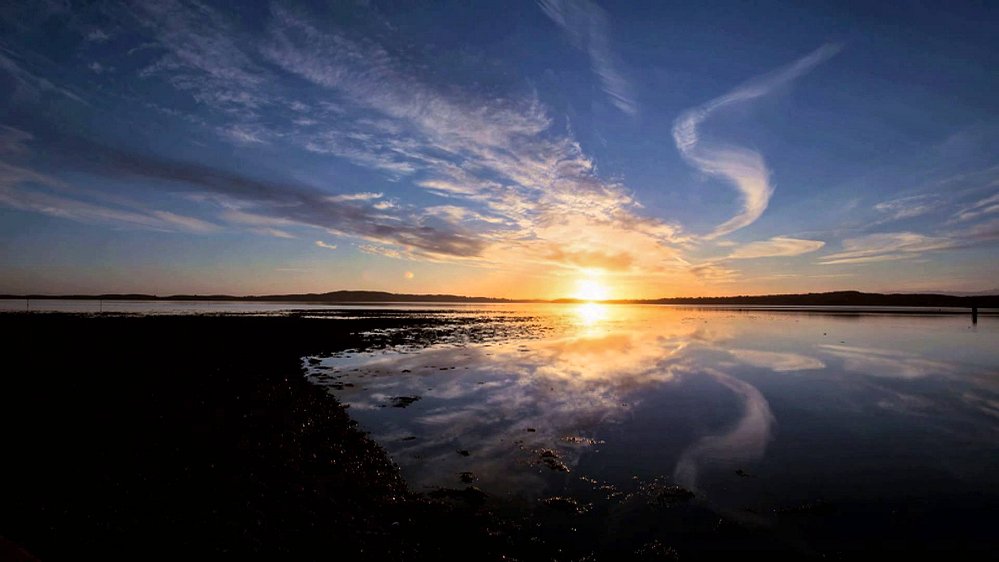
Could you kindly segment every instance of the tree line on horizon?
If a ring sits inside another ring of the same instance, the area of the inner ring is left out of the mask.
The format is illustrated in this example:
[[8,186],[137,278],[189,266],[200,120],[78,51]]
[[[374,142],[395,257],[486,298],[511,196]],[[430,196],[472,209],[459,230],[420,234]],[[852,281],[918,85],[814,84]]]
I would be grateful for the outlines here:
[[[616,299],[601,302],[617,304],[734,305],[809,306],[891,306],[914,307],[966,307],[999,308],[999,294],[972,296],[963,296],[928,293],[893,293],[889,294],[854,291],[837,291],[821,293],[724,296],[720,297],[671,297],[655,299]],[[322,293],[286,294],[241,296],[217,294],[213,295],[177,295],[163,296],[135,293],[124,294],[74,295],[0,295],[2,299],[39,300],[154,300],[177,301],[236,301],[322,303],[380,303],[403,302],[452,303],[572,303],[585,302],[579,299],[515,299],[465,296],[445,294],[403,294],[380,291],[358,291],[342,290]]]

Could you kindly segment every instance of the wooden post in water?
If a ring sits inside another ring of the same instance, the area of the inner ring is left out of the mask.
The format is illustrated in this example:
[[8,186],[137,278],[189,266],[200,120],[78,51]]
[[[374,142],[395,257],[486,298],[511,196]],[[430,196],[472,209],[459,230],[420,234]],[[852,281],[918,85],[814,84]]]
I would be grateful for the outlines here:
[[972,320],[973,324],[977,324],[978,320],[978,307],[976,306],[972,306]]

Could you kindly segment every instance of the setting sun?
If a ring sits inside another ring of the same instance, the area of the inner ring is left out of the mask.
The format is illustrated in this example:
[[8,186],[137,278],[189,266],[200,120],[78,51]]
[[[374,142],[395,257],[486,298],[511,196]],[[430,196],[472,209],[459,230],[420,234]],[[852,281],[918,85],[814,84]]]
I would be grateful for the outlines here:
[[593,279],[582,279],[577,282],[576,290],[573,297],[580,300],[591,301],[600,301],[609,299],[609,291],[607,287],[598,281]]

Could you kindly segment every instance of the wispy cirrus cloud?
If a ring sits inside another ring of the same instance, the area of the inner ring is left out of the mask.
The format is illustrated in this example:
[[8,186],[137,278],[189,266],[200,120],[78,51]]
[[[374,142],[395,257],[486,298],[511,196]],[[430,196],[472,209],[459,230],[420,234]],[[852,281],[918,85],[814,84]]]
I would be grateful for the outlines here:
[[[348,124],[357,154],[338,148],[340,154],[364,165],[386,165],[385,155],[391,155],[391,166],[404,162],[403,172],[421,174],[415,183],[431,192],[461,201],[465,212],[442,212],[440,206],[426,208],[425,217],[457,225],[474,216],[477,235],[486,245],[484,261],[550,263],[570,267],[612,265],[618,268],[659,267],[674,260],[678,228],[663,221],[637,215],[638,204],[623,186],[598,177],[593,162],[570,136],[551,131],[551,121],[538,101],[531,97],[483,100],[445,93],[410,75],[404,66],[380,46],[328,28],[320,30],[300,14],[275,7],[270,40],[262,49],[269,62],[337,95],[341,102],[378,112],[380,118],[363,123],[359,119]],[[579,240],[580,230],[595,233],[592,241]],[[562,247],[561,252],[551,252],[552,244]]]
[[33,134],[8,126],[0,126],[0,205],[12,208],[90,224],[103,224],[116,227],[137,228],[151,230],[205,234],[220,231],[221,227],[208,221],[165,210],[156,209],[102,193],[75,188],[59,178],[35,170],[16,161],[31,154],[29,144],[34,138]]
[[981,199],[959,209],[954,215],[952,220],[958,222],[966,222],[982,218],[991,215],[999,214],[999,193]]
[[12,189],[6,185],[0,185],[0,204],[13,208],[89,224],[104,224],[116,227],[135,228],[168,232],[185,232],[202,234],[219,231],[218,226],[203,220],[166,211],[152,211],[145,213],[119,209],[28,189]]
[[321,240],[316,240],[314,244],[318,247],[330,250],[336,250],[338,245],[328,243]]
[[913,232],[895,232],[891,233],[879,233],[843,240],[842,245],[844,251],[823,256],[819,262],[824,265],[855,264],[890,261],[915,257],[929,251],[951,248],[955,246],[955,241],[949,238],[929,236]]
[[17,128],[4,125],[0,125],[0,156],[14,156],[26,154],[28,150],[27,144],[35,137],[32,134]]
[[148,213],[166,224],[171,225],[180,230],[193,233],[210,233],[217,232],[222,229],[216,224],[197,218],[178,214],[173,212],[162,210],[153,210]]
[[150,33],[154,41],[148,48],[161,54],[154,61],[141,70],[140,77],[160,76],[176,88],[190,93],[198,101],[229,112],[245,113],[259,107],[263,102],[257,92],[263,84],[264,72],[246,52],[233,25],[213,9],[203,3],[188,3],[175,0],[142,1],[119,7],[120,11]]
[[331,30],[320,30],[308,18],[275,5],[272,9],[271,39],[260,48],[265,57],[274,64],[309,81],[347,96],[352,103],[377,110],[387,117],[402,121],[440,144],[439,148],[458,152],[462,143],[470,142],[478,146],[506,145],[515,137],[535,135],[548,128],[550,121],[536,100],[521,102],[499,99],[471,103],[456,96],[448,96],[410,76],[391,54],[380,45]]
[[923,232],[889,232],[856,237],[843,241],[844,252],[824,257],[822,263],[829,264],[870,263],[912,258],[934,251],[967,248],[987,244],[999,238],[999,196],[996,192],[999,181],[996,177],[998,168],[992,166],[973,171],[966,171],[927,183],[919,188],[920,193],[892,199],[874,205],[874,209],[884,216],[870,224],[869,228],[896,221],[917,219],[916,228],[922,227]]
[[727,265],[725,260],[715,260],[689,266],[691,273],[708,283],[716,284],[733,283],[742,279],[741,273],[737,270]]
[[348,193],[329,196],[327,199],[331,201],[341,202],[346,201],[369,201],[384,198],[384,194],[380,192],[358,192],[356,193]]
[[740,146],[721,144],[702,139],[698,128],[719,109],[747,102],[765,96],[798,78],[839,52],[841,45],[827,44],[791,64],[770,74],[755,78],[724,95],[683,113],[674,124],[673,135],[676,146],[685,160],[706,174],[724,179],[739,190],[742,201],[742,211],[713,230],[706,238],[716,238],[752,224],[761,216],[766,209],[774,189],[770,181],[770,172],[762,155],[757,151]]
[[[262,215],[242,210],[247,205],[234,202],[223,197],[213,200],[224,209],[217,215],[226,223],[242,228],[259,235],[287,239],[298,238],[287,230],[301,226],[293,221],[277,217]],[[198,196],[200,200],[205,201],[209,198]]]
[[108,41],[111,37],[106,32],[100,29],[93,29],[84,36],[87,41],[98,43],[103,43]]
[[[295,228],[313,228],[379,243],[403,246],[416,255],[472,258],[480,255],[487,241],[461,225],[441,222],[429,224],[419,209],[396,209],[382,205],[381,194],[367,192],[343,194],[339,197],[307,185],[266,181],[196,163],[169,160],[151,155],[138,154],[78,140],[65,140],[77,168],[87,173],[116,180],[147,179],[175,187],[176,191],[204,204],[214,203],[219,209],[219,218],[232,225],[243,226],[255,233],[284,238],[296,238],[287,230]],[[98,192],[81,190],[58,179],[9,162],[10,158],[30,155],[27,143],[34,137],[18,129],[3,126],[0,133],[0,205],[83,222],[170,231],[180,231],[203,234],[218,231],[221,227],[208,221],[175,212],[132,204],[112,206],[86,199],[97,197],[114,203],[114,198]]]
[[[459,262],[511,270],[600,269],[622,275],[691,275],[713,283],[739,279],[733,260],[799,255],[819,249],[823,242],[784,237],[739,246],[723,259],[695,265],[685,256],[694,240],[668,219],[646,215],[635,194],[620,181],[605,178],[569,129],[558,129],[536,93],[527,84],[486,92],[427,78],[408,51],[373,34],[355,34],[307,11],[274,4],[252,34],[236,19],[205,4],[168,0],[124,5],[118,24],[132,22],[145,36],[129,71],[117,70],[115,79],[130,71],[139,83],[156,86],[160,106],[244,153],[298,150],[378,172],[393,184],[344,186],[335,179],[310,178],[308,182],[264,180],[224,168],[99,146],[74,151],[91,159],[85,167],[89,173],[117,180],[143,178],[150,186],[203,195],[205,217],[231,228],[267,236],[316,240],[317,231],[352,240],[361,251],[394,258]],[[762,178],[762,184],[742,184],[751,211],[726,223],[751,222],[765,209],[771,190],[762,156],[745,148],[718,146],[699,139],[697,126],[720,107],[761,96],[808,69],[790,69],[759,79],[703,106],[688,131],[693,141],[680,149],[689,160],[716,167],[721,177]],[[572,4],[551,0],[540,6],[589,57],[605,91],[619,110],[633,115],[638,106],[610,46],[606,14],[593,2]],[[183,213],[171,211],[179,229]],[[711,237],[731,229],[722,224]],[[795,63],[811,68],[817,61]]]
[[207,221],[169,211],[148,208],[140,209],[122,208],[69,196],[64,182],[56,178],[25,168],[0,161],[0,205],[16,209],[89,224],[102,224],[110,226],[170,232],[182,232],[204,234],[220,231],[220,226]]
[[928,213],[932,211],[936,208],[934,199],[931,195],[920,195],[910,196],[884,201],[875,205],[873,208],[886,216],[885,220],[899,220],[917,217]]
[[329,127],[330,123],[317,121],[308,125],[327,125],[311,131],[295,130],[289,137],[309,152],[340,157],[364,167],[378,169],[397,179],[410,175],[424,167],[424,157],[411,149],[413,144],[400,139],[391,137],[387,138],[373,129],[369,122],[343,123],[341,119],[335,127]]
[[826,245],[823,241],[801,239],[779,236],[768,240],[754,242],[739,246],[728,255],[726,259],[752,259],[770,257],[782,257],[795,256],[817,251]]
[[[608,267],[618,271],[646,272],[683,267],[675,246],[684,242],[677,225],[638,214],[640,206],[628,188],[598,176],[595,164],[570,134],[552,130],[552,121],[535,95],[479,95],[425,81],[411,73],[412,65],[367,36],[357,36],[331,25],[321,25],[306,13],[272,5],[264,37],[248,36],[236,23],[208,5],[167,0],[131,4],[121,9],[123,22],[133,21],[152,38],[141,49],[150,62],[137,73],[140,80],[160,79],[214,113],[213,132],[240,148],[290,144],[317,154],[326,154],[383,172],[396,181],[407,177],[431,193],[449,198],[450,205],[415,205],[394,199],[354,200],[336,194],[336,186],[319,187],[263,182],[216,168],[129,153],[104,151],[101,173],[116,177],[140,176],[214,194],[214,201],[226,200],[223,221],[270,236],[292,236],[295,228],[318,228],[360,240],[385,255],[435,260],[469,260],[483,264],[530,264],[565,268]],[[614,72],[599,65],[611,60],[596,38],[596,68],[613,84]],[[292,74],[317,88],[281,89]],[[278,224],[243,224],[248,215],[270,218]],[[193,122],[207,124],[202,114],[190,113]]]
[[900,232],[876,233],[842,240],[842,251],[821,257],[818,263],[826,265],[862,264],[915,258],[931,252],[974,247],[993,243],[999,239],[999,217],[958,228],[954,228],[931,235],[908,231]]
[[55,93],[70,99],[81,104],[88,105],[90,104],[82,98],[78,94],[63,86],[57,85],[47,78],[36,72],[29,69],[25,62],[16,53],[0,46],[0,73],[6,74],[12,78],[15,88],[7,94],[13,97],[19,97],[36,98],[45,93]]
[[[992,164],[970,170],[965,169],[955,172],[949,162],[935,164],[936,169],[909,171],[899,178],[916,186],[907,190],[904,195],[892,197],[876,203],[872,208],[882,216],[871,225],[878,225],[894,221],[920,218],[920,222],[932,222],[931,214],[941,218],[945,215],[951,215],[943,225],[974,221],[999,211],[999,166]],[[889,180],[889,178],[872,177],[861,180],[860,185]]]
[[231,125],[219,128],[219,134],[233,142],[241,145],[260,144],[264,144],[268,143],[267,137],[269,131],[256,127],[239,124],[235,125]]
[[992,242],[999,239],[999,218],[993,218],[962,229],[956,232],[956,236],[963,241],[963,245],[970,246],[979,244]]
[[241,221],[265,228],[286,225],[316,228],[373,241],[401,245],[429,255],[472,257],[479,256],[487,243],[459,225],[427,225],[421,221],[418,213],[390,215],[374,207],[369,200],[336,201],[330,199],[330,194],[304,184],[275,182],[252,178],[236,173],[190,162],[175,161],[100,147],[91,147],[92,170],[116,178],[143,178],[172,183],[178,186],[178,190],[194,190],[215,195],[227,207],[223,215],[233,221]]
[[587,0],[539,0],[539,4],[544,13],[560,27],[574,46],[588,54],[592,69],[599,79],[603,90],[608,96],[612,104],[622,112],[633,116],[638,113],[638,108],[631,85],[619,70],[620,64],[611,47],[609,24],[605,11],[594,2]]
[[719,241],[714,244],[726,248],[732,248],[727,255],[690,266],[690,271],[699,278],[711,283],[732,283],[743,279],[742,275],[734,266],[733,261],[798,256],[819,250],[825,246],[824,241],[801,239],[784,236],[777,236],[766,240],[747,243],[742,245],[733,242]]

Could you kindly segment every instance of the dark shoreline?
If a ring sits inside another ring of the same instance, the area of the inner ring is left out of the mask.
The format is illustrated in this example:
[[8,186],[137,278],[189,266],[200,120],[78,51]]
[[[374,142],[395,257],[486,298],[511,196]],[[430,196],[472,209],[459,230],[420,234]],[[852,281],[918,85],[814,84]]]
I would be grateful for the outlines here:
[[[400,319],[381,318],[329,321],[297,317],[195,316],[94,316],[63,314],[0,314],[0,326],[7,334],[8,366],[0,380],[0,421],[6,473],[0,483],[0,559],[16,559],[19,548],[40,559],[184,559],[188,558],[398,560],[431,559],[464,554],[465,545],[475,545],[477,558],[494,559],[519,547],[490,530],[489,514],[462,500],[434,499],[410,493],[384,451],[363,434],[331,395],[304,380],[301,358],[360,346],[370,339],[359,334],[401,326]],[[445,322],[432,318],[405,320],[407,326]]]

